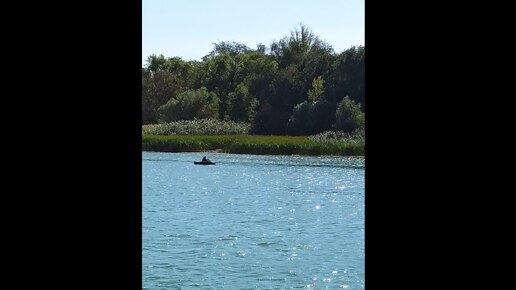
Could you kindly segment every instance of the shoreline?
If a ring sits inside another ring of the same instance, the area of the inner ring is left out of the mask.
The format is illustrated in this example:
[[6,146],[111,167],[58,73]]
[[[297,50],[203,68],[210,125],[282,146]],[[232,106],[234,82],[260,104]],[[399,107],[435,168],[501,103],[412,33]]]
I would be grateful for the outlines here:
[[202,153],[223,154],[232,154],[253,155],[261,156],[266,155],[275,156],[279,155],[297,157],[343,157],[350,158],[365,159],[365,155],[351,155],[347,156],[343,155],[328,155],[324,154],[320,155],[310,155],[288,154],[264,154],[242,153],[232,153],[228,152],[211,150],[197,151],[177,151],[173,152],[167,151],[157,151],[147,150],[143,150],[140,152],[159,153]]

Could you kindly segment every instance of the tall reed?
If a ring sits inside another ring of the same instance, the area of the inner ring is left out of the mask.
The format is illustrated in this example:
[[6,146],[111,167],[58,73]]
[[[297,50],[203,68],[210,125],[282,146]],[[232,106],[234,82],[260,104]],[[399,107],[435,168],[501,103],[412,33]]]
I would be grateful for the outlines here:
[[272,136],[250,135],[178,135],[172,136],[142,135],[142,150],[147,151],[186,152],[193,152],[215,150],[230,153],[268,155],[330,155],[353,156],[364,156],[364,144],[359,142],[324,142],[311,140],[309,137],[297,136]]
[[183,120],[167,123],[143,125],[142,128],[142,134],[160,135],[164,136],[181,135],[223,135],[244,134],[248,134],[250,129],[250,124],[248,123],[228,121],[221,121],[213,119],[197,119],[193,120]]

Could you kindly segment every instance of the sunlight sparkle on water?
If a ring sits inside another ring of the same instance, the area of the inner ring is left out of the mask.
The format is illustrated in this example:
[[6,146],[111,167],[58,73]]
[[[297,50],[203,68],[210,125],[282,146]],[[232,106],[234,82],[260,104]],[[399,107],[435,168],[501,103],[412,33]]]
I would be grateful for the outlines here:
[[142,289],[208,289],[212,287],[223,290],[230,289],[345,289],[364,289],[364,172],[363,161],[345,157],[265,156],[241,154],[210,153],[210,157],[218,162],[215,167],[204,167],[194,166],[193,161],[199,159],[199,153],[179,153],[143,152],[142,157]]

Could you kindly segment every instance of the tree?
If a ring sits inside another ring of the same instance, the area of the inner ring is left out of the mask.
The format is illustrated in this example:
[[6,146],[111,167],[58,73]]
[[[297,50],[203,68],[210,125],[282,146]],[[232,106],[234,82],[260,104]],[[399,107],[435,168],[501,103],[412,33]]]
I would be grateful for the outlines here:
[[320,100],[315,102],[309,102],[305,101],[295,106],[293,110],[292,114],[287,123],[286,129],[286,133],[290,135],[310,135],[319,133],[330,130],[332,125],[335,121],[335,113],[336,105],[334,102],[325,100]]
[[247,87],[244,83],[240,83],[233,92],[229,93],[227,99],[228,105],[227,103],[228,112],[227,119],[238,122],[253,122],[255,114],[255,109],[258,103],[257,99],[250,95]]
[[354,131],[356,129],[364,127],[365,121],[365,116],[362,112],[360,108],[360,104],[353,101],[347,95],[338,104],[336,112],[336,120],[334,125],[334,129],[339,131],[350,132]]
[[169,100],[188,88],[190,80],[190,76],[193,70],[192,64],[184,61],[180,57],[166,58],[162,55],[152,55],[148,57],[146,67],[142,68],[142,124],[157,123],[157,118],[156,114],[158,108]]
[[316,102],[312,102],[309,113],[309,118],[307,124],[306,123],[308,135],[316,134],[331,130],[332,126],[335,122],[336,118],[336,111],[337,105],[334,101],[322,99]]
[[343,96],[349,96],[351,100],[360,103],[363,111],[365,110],[365,47],[361,46],[353,47],[339,54],[332,66],[332,71],[331,75],[327,80],[327,94],[330,99],[338,100]]
[[[318,133],[322,130],[336,130],[340,128],[356,127],[363,123],[365,106],[364,79],[365,50],[363,46],[353,47],[339,54],[335,54],[332,47],[320,39],[302,24],[287,36],[271,44],[269,49],[262,44],[257,45],[255,50],[237,42],[222,42],[214,44],[214,49],[199,62],[193,61],[186,62],[177,57],[167,58],[162,55],[151,55],[142,71],[142,124],[158,122],[158,107],[160,121],[176,119],[188,119],[208,116],[229,120],[251,122],[251,134],[307,134]],[[207,93],[203,99],[197,96],[198,92],[204,86]],[[359,111],[343,98],[345,95],[359,107]],[[206,111],[212,112],[213,108],[217,108],[218,115],[205,114]],[[208,95],[212,96],[208,102]]]
[[[225,118],[235,114],[235,111],[229,113],[229,110],[235,110],[227,106],[234,100],[229,100],[231,92],[231,98],[235,98],[238,84],[245,84],[248,90],[249,96],[260,98],[273,79],[277,70],[277,64],[271,58],[266,56],[263,51],[258,50],[252,51],[243,45],[235,44],[222,43],[217,45],[214,51],[204,58],[204,75],[201,84],[217,94],[220,100],[219,113],[219,118]],[[248,105],[254,102],[253,110],[259,102],[248,99]],[[255,116],[254,112],[244,119],[252,119],[250,115]]]
[[177,98],[172,98],[165,104],[158,109],[158,120],[161,122],[170,122],[180,120],[187,120],[211,118],[215,120],[218,116],[218,97],[212,92],[210,92],[204,87],[197,90],[188,90],[178,95]]
[[324,92],[324,81],[321,76],[317,76],[319,77],[313,79],[312,84],[312,89],[309,90],[308,95],[308,99],[310,102],[314,102],[318,101],[323,94]]
[[213,43],[214,49],[204,58],[212,58],[218,55],[225,54],[229,55],[233,57],[237,55],[245,53],[251,51],[251,49],[244,44],[235,42],[225,42],[224,41],[217,43]]
[[[294,107],[307,99],[307,95],[311,87],[313,80],[319,76],[323,79],[329,72],[334,59],[333,54],[333,49],[315,35],[305,26],[302,23],[300,29],[296,29],[292,31],[290,37],[286,37],[277,42],[271,43],[271,52],[270,57],[278,63],[278,71],[275,78],[270,83],[271,88],[268,94],[259,96],[260,104],[255,121],[252,127],[252,132],[260,134],[285,134],[288,121],[292,115]],[[318,92],[320,97],[323,92]]]
[[226,53],[223,53],[212,56],[214,57],[204,59],[206,73],[202,82],[201,81],[202,86],[213,92],[218,96],[220,101],[219,112],[219,118],[223,119],[226,112],[226,100],[227,96],[234,88],[234,79],[236,66],[235,61],[232,56]]
[[287,135],[308,135],[308,132],[306,124],[309,122],[310,114],[311,103],[305,101],[298,104],[293,108],[292,114],[287,123],[286,130]]
[[154,73],[147,71],[142,71],[142,124],[157,123],[156,112],[157,108],[165,103],[179,92],[181,88],[177,83],[176,79],[171,76],[168,73],[159,71]]

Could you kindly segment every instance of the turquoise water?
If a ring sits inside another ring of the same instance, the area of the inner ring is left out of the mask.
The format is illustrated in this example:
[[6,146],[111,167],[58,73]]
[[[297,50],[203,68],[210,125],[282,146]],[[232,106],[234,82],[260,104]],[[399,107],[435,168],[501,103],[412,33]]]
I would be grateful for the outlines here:
[[[264,156],[215,153],[170,153],[142,152],[142,286],[146,289],[364,289],[364,159],[355,157]],[[217,164],[208,166],[194,165],[192,161],[200,161],[204,155]]]

